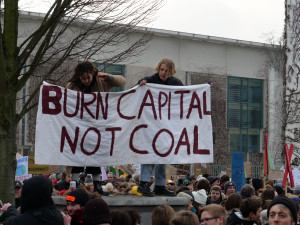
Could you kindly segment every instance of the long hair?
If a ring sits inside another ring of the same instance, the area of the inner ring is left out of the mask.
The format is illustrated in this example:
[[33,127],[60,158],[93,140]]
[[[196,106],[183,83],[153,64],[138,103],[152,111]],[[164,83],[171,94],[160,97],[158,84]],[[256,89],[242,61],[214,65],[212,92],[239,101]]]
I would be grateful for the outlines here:
[[169,78],[170,77],[173,76],[176,72],[175,65],[172,59],[168,58],[162,58],[164,59],[160,60],[155,69],[157,73],[158,72],[159,72],[160,67],[163,63],[164,64],[167,66],[168,70],[167,74]]

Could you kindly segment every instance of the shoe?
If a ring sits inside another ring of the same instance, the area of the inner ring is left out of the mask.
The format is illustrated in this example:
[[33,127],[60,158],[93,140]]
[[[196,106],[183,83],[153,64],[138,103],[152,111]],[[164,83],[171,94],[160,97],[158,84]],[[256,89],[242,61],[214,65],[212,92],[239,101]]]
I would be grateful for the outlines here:
[[144,196],[150,197],[154,197],[155,195],[153,191],[152,193],[152,190],[147,186],[147,182],[145,182],[141,181],[138,186],[137,192],[143,195]]
[[159,195],[170,196],[176,196],[176,193],[172,191],[166,189],[165,186],[156,186],[155,185],[154,190],[155,195]]

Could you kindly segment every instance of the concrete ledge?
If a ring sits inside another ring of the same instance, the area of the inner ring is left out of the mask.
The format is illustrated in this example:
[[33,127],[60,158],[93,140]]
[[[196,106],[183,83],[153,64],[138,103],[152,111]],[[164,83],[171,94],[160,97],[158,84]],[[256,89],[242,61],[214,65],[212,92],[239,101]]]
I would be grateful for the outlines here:
[[[117,195],[115,196],[104,196],[102,197],[108,205],[111,211],[116,210],[135,210],[140,212],[142,218],[141,221],[141,225],[151,225],[151,217],[153,209],[157,206],[162,204],[166,204],[171,206],[176,211],[184,210],[185,205],[189,202],[187,198],[183,197],[168,197],[164,196],[158,197],[159,196],[153,197],[148,197],[133,195]],[[65,197],[57,196],[51,196],[57,208],[62,211],[66,206],[66,202]]]

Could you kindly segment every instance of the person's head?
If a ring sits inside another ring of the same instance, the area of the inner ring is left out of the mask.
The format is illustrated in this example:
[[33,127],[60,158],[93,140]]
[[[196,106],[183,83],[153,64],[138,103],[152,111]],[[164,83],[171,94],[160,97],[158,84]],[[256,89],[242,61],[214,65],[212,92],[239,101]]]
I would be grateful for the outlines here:
[[217,185],[219,185],[219,179],[220,181],[219,177],[215,176],[210,176],[208,179],[209,183],[211,187]]
[[186,210],[190,211],[193,206],[194,198],[194,197],[191,191],[187,190],[183,191],[182,191],[177,194],[177,197],[184,197],[188,199],[189,201],[187,205],[185,205],[185,210]]
[[224,191],[226,196],[230,196],[232,194],[236,192],[236,187],[235,183],[231,181],[227,181],[224,185]]
[[113,222],[112,221],[110,210],[108,206],[105,201],[101,198],[94,198],[96,199],[89,200],[85,206],[82,218],[83,222],[83,224],[88,225],[109,225]]
[[170,206],[166,204],[161,204],[163,205],[156,206],[152,212],[152,225],[169,225],[169,223],[171,219],[175,214],[174,209]]
[[223,174],[220,178],[220,184],[224,184],[222,183],[226,182],[230,180],[229,176],[224,174],[224,176]]
[[81,83],[86,87],[90,85],[93,79],[93,75],[97,73],[97,70],[92,63],[88,61],[86,61],[78,63],[75,69],[73,76],[71,80],[80,80]]
[[253,221],[257,224],[259,223],[260,215],[260,213],[262,209],[262,201],[256,198],[248,198],[244,200],[243,201],[240,207],[240,210],[243,218],[248,220]]
[[200,221],[201,221],[201,225],[225,225],[226,223],[226,210],[222,206],[215,204],[209,204],[201,209],[199,213]]
[[114,178],[114,176],[112,172],[109,172],[107,175],[107,180],[108,182],[112,182]]
[[22,186],[23,186],[21,182],[22,181],[15,181],[15,198],[19,198],[21,196]]
[[167,79],[167,78],[171,77],[176,73],[175,66],[175,65],[172,59],[168,58],[163,58],[157,65],[155,69],[157,72],[161,80],[166,81]]
[[50,180],[45,177],[41,175],[37,176],[35,176],[25,181],[22,189],[21,196],[21,213],[23,213],[31,209],[38,209],[44,207],[50,206],[54,206],[54,203],[51,197],[53,190],[52,184]]
[[255,194],[255,190],[253,186],[249,184],[244,185],[241,189],[240,194],[244,200],[246,198],[253,197]]
[[66,196],[67,206],[67,211],[70,216],[71,216],[77,211],[75,210],[83,209],[88,201],[90,200],[90,198],[88,194],[85,190],[79,188],[72,191]]
[[231,210],[235,208],[238,208],[239,209],[241,205],[242,201],[242,197],[237,193],[234,193],[230,195],[225,203],[225,208],[227,211]]
[[284,196],[278,196],[270,203],[268,208],[267,210],[267,214],[269,222],[269,225],[293,225],[297,224],[297,209],[295,203],[290,199]]
[[266,183],[266,185],[270,185],[272,188],[274,185],[274,181],[272,180],[267,180]]
[[120,210],[116,210],[111,212],[112,221],[112,225],[132,225],[132,220],[129,214],[125,211]]
[[255,191],[257,191],[261,188],[263,188],[263,181],[259,178],[252,178],[249,183],[254,187]]
[[222,190],[221,189],[219,186],[216,185],[212,187],[210,191],[210,196],[212,201],[215,202],[220,199]]
[[66,182],[66,183],[70,183],[72,180],[72,174],[68,174],[64,171],[62,174],[62,180]]
[[203,177],[204,178],[201,178],[197,181],[196,188],[198,190],[204,189],[207,193],[209,191],[210,187],[209,183],[207,179]]
[[276,197],[277,193],[276,193],[275,189],[271,188],[267,188],[262,192],[261,199],[264,200],[272,200]]
[[132,220],[132,224],[135,225],[139,225],[141,222],[141,216],[139,212],[135,210],[127,210],[126,212],[128,213]]
[[[185,211],[181,211],[177,212],[175,216],[171,219],[169,224],[172,225],[200,225],[199,219],[198,218],[196,214],[192,212],[183,210]],[[154,225],[153,222],[152,224]]]

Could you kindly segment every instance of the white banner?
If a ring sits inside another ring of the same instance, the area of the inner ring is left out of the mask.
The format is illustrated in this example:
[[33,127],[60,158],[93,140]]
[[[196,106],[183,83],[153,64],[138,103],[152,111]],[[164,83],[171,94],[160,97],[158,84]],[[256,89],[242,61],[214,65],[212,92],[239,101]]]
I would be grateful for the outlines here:
[[104,92],[84,93],[74,91],[50,84],[46,83],[41,86],[39,101],[36,130],[35,156],[36,164],[80,166],[119,165],[128,164],[174,164],[197,163],[208,163],[213,162],[213,146],[211,116],[210,85],[206,84],[189,86],[172,86],[153,84],[147,84],[143,86],[136,86],[132,89],[120,92]]

